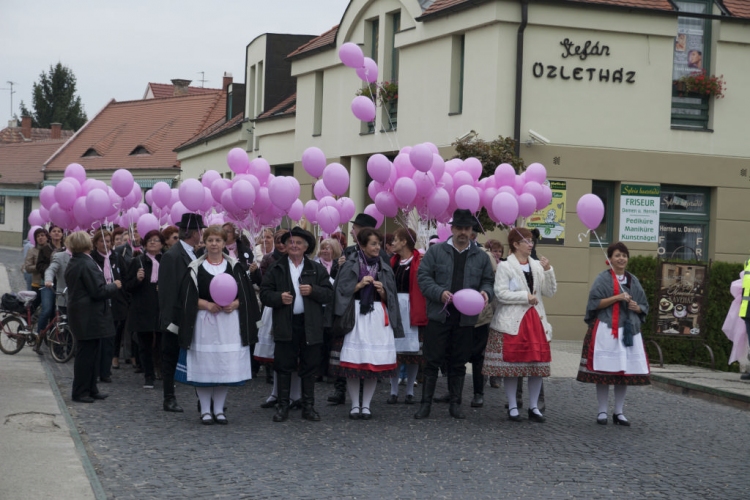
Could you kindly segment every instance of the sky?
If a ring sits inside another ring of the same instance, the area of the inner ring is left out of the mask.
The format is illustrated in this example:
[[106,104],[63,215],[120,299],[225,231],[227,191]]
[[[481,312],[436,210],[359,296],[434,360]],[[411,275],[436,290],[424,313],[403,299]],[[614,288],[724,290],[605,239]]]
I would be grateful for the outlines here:
[[[257,36],[264,33],[321,34],[340,22],[349,0],[131,0],[115,2],[107,0],[0,0],[0,90],[0,125],[2,129],[15,113],[20,117],[19,105],[22,100],[28,109],[32,107],[32,88],[40,74],[59,62],[71,69],[77,78],[77,90],[90,120],[113,98],[119,101],[141,99],[149,82],[167,83],[176,78],[192,80],[191,86],[201,86],[200,79],[205,78],[205,87],[220,88],[224,72],[232,73],[236,82],[244,83],[245,47]],[[11,111],[8,80],[14,82],[13,107]]]

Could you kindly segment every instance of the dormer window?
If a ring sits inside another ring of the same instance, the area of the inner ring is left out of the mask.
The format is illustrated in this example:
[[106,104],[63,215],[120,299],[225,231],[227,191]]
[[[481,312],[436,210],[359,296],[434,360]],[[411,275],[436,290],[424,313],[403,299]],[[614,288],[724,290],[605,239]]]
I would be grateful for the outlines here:
[[150,155],[151,153],[144,146],[140,145],[139,144],[130,154],[130,156],[141,155]]
[[99,157],[101,156],[94,148],[90,148],[81,156],[84,157]]

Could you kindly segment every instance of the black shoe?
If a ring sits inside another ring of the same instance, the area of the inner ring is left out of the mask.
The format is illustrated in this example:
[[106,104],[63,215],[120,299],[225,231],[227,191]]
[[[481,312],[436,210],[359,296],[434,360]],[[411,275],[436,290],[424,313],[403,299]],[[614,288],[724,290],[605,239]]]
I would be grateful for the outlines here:
[[623,414],[613,414],[613,423],[616,425],[627,426],[631,426],[630,422],[626,420]]
[[750,372],[744,372],[740,377],[741,380],[750,380]]
[[302,409],[303,406],[302,403],[301,399],[299,399],[292,402],[291,402],[290,406],[290,410],[297,410]]
[[211,413],[205,413],[201,415],[200,420],[203,425],[213,425],[214,423],[213,417],[212,417]]
[[75,398],[77,397],[72,398],[72,401],[76,402],[85,403],[94,403],[95,399],[92,397],[87,396],[84,396]]
[[137,374],[144,373],[144,370],[140,367],[135,367],[134,372],[135,373]]
[[460,403],[451,403],[449,408],[449,412],[452,417],[458,419],[465,419],[466,415],[462,412]]
[[329,402],[337,405],[340,404],[344,404],[346,399],[346,393],[343,391],[336,390],[333,394],[328,397],[327,400]]
[[351,409],[349,414],[349,418],[353,420],[359,420],[361,417],[361,411],[359,407],[356,407]]
[[405,398],[404,402],[405,404],[409,404],[411,405],[416,403],[415,399],[413,395],[406,395]]
[[431,406],[437,381],[437,377],[433,376],[425,376],[422,391],[422,396],[420,408],[414,415],[414,419],[425,419],[429,417],[431,410]]
[[311,407],[304,408],[302,412],[302,418],[309,421],[313,421],[316,422],[321,420],[320,416],[313,407],[309,406]]
[[393,394],[391,394],[387,400],[386,403],[389,404],[397,404],[398,402],[398,396]]
[[[364,407],[361,410],[361,414],[360,416],[361,420],[368,420],[372,419],[372,414],[369,409],[370,408]],[[368,411],[365,413],[364,409]]]
[[100,393],[95,393],[97,394],[93,394],[91,397],[96,400],[104,400],[108,398],[109,396],[108,394]]
[[597,424],[602,425],[607,425],[608,421],[607,413],[605,412],[600,412],[597,417]]
[[520,414],[513,416],[510,412],[514,409],[518,410],[517,406],[508,410],[508,419],[511,421],[517,422],[521,422],[521,419]]
[[433,398],[433,402],[440,403],[450,403],[450,394],[448,393],[440,397],[435,397]]
[[289,410],[290,408],[288,400],[284,401],[280,401],[278,405],[277,404],[277,409],[276,413],[273,417],[273,422],[284,422],[288,420],[289,416]]
[[260,405],[260,407],[266,409],[271,408],[275,408],[277,404],[277,398],[274,397],[273,399],[270,399]]
[[154,380],[149,378],[150,379],[145,379],[143,388],[146,389],[153,389],[154,387]]
[[219,413],[215,415],[214,416],[214,420],[217,424],[222,425],[227,425],[228,421],[224,413]]
[[483,395],[479,394],[475,394],[471,402],[470,406],[475,408],[479,408],[483,407]]
[[500,388],[499,377],[490,377],[490,387],[495,388]]
[[163,410],[169,412],[183,412],[184,410],[177,403],[176,398],[171,397],[164,400],[163,405]]
[[112,379],[109,375],[108,377],[102,377],[100,378],[100,382],[107,383],[112,383]]
[[543,415],[535,413],[533,410],[539,408],[531,408],[533,409],[528,409],[528,415],[529,421],[540,423],[545,423],[546,419]]

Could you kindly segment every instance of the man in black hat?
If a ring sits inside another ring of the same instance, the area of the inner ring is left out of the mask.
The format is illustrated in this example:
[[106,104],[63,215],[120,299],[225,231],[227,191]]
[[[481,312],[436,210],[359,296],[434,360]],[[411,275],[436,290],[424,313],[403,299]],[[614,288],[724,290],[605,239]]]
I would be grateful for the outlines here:
[[265,306],[273,308],[274,364],[278,385],[277,411],[273,418],[274,422],[282,422],[288,419],[290,403],[291,373],[297,369],[301,382],[303,418],[312,421],[319,421],[320,417],[314,408],[314,390],[315,376],[320,360],[323,338],[324,306],[333,300],[333,290],[328,273],[323,265],[308,258],[314,251],[316,244],[314,236],[308,231],[295,227],[280,239],[286,245],[287,257],[279,259],[266,272],[260,290],[261,301]]
[[177,225],[179,229],[179,242],[171,247],[162,257],[160,261],[158,279],[158,288],[160,315],[160,326],[163,332],[162,337],[162,351],[161,355],[164,399],[163,406],[164,411],[175,412],[184,411],[177,403],[175,395],[174,378],[177,363],[179,356],[179,347],[177,335],[168,330],[169,324],[179,325],[180,321],[173,317],[173,311],[180,287],[189,265],[196,257],[194,249],[201,237],[200,229],[205,228],[202,216],[192,213],[185,213]]
[[418,270],[418,284],[426,300],[428,321],[423,346],[423,354],[425,358],[424,380],[421,405],[414,417],[420,420],[429,416],[437,381],[438,370],[444,359],[448,361],[448,386],[450,394],[450,415],[461,420],[466,417],[460,407],[466,369],[472,350],[473,330],[479,315],[467,316],[459,312],[452,303],[453,293],[463,289],[473,289],[479,291],[487,304],[493,297],[494,278],[491,263],[487,254],[471,242],[471,234],[475,219],[469,210],[455,210],[451,224],[452,236],[445,242],[432,245],[423,257]]

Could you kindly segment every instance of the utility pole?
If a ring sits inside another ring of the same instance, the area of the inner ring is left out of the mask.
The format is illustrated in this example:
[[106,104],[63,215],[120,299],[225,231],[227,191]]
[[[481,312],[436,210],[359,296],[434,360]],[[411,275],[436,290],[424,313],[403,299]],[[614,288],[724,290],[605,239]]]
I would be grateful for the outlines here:
[[15,82],[9,81],[5,82],[11,87],[0,89],[1,90],[9,90],[10,92],[10,111],[11,117],[15,116],[13,112],[13,94],[16,93],[14,89],[13,91],[13,86],[18,84]]
[[201,82],[201,88],[204,88],[204,83],[209,81],[205,79],[205,72],[203,71],[199,71],[198,74],[201,74],[201,79],[197,80],[200,82]]

